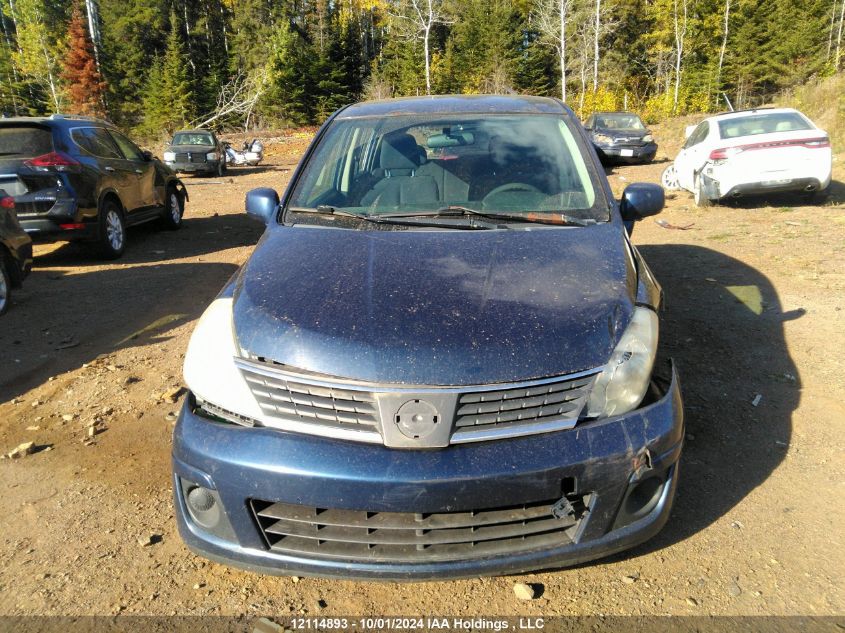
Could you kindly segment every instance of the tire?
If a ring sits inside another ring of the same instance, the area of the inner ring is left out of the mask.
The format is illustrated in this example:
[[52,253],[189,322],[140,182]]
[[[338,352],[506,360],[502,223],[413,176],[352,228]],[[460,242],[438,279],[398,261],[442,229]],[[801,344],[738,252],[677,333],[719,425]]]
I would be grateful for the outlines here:
[[102,259],[117,259],[121,257],[125,249],[126,241],[126,229],[124,216],[122,210],[114,200],[108,199],[103,203],[98,220],[98,233],[97,250]]
[[218,177],[222,177],[226,175],[227,171],[227,165],[225,159],[223,159],[218,163],[217,174]]
[[0,253],[0,315],[5,314],[8,310],[11,303],[11,279],[7,269],[7,265],[3,257],[2,253]]
[[173,186],[168,186],[166,191],[165,208],[161,217],[161,223],[163,227],[169,230],[178,230],[182,225],[182,220],[184,212],[184,202],[183,198]]
[[681,189],[678,179],[676,170],[674,164],[669,164],[663,171],[661,175],[661,185],[667,190],[677,190]]
[[712,202],[710,198],[708,198],[705,191],[704,191],[702,179],[696,175],[694,179],[694,199],[695,203],[698,207],[705,208],[711,206]]

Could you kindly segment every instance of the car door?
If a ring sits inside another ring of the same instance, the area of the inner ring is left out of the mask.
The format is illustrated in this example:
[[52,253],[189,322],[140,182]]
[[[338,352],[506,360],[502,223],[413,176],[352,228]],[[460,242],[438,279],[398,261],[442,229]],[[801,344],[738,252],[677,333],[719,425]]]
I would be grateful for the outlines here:
[[110,188],[116,191],[127,212],[137,207],[138,195],[138,186],[137,175],[125,159],[113,139],[104,128],[86,126],[73,129],[70,134],[75,143],[87,152],[97,158],[101,175],[98,193]]
[[702,121],[690,135],[676,158],[674,162],[679,184],[683,189],[692,190],[694,182],[694,176],[707,159],[708,144],[704,142],[709,134],[709,121]]
[[159,205],[155,187],[155,164],[146,158],[141,150],[128,138],[115,130],[108,130],[111,136],[119,148],[125,160],[129,163],[136,178],[136,183],[138,194],[138,204],[136,208],[147,208]]

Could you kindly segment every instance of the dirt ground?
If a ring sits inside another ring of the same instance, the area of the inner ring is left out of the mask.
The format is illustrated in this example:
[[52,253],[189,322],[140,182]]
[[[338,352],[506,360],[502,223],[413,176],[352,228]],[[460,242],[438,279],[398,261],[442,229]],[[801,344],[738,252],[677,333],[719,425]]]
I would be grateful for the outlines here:
[[[845,613],[844,497],[845,373],[845,184],[845,165],[836,161],[833,199],[824,206],[805,206],[791,198],[698,210],[684,191],[672,197],[660,219],[689,230],[663,228],[651,219],[638,225],[632,237],[663,284],[667,299],[661,342],[678,363],[686,403],[687,435],[678,497],[668,526],[651,542],[611,559],[552,573],[412,585],[264,577],[210,563],[190,553],[179,540],[171,506],[169,451],[178,404],[161,395],[180,384],[182,359],[195,321],[235,269],[247,259],[263,228],[242,213],[244,192],[259,185],[283,188],[308,139],[306,134],[281,139],[270,147],[268,164],[252,169],[232,169],[227,179],[186,178],[191,198],[181,232],[160,232],[149,226],[130,231],[127,253],[119,262],[101,263],[75,245],[37,246],[35,270],[0,323],[0,451],[8,452],[24,441],[34,441],[39,452],[0,464],[3,492],[0,496],[0,614],[175,614],[320,615],[783,614],[821,615]],[[613,169],[609,177],[617,194],[629,181],[657,181],[665,162]],[[541,597],[527,603],[516,599],[512,586],[518,581],[543,584]],[[676,144],[662,148],[674,156]]]

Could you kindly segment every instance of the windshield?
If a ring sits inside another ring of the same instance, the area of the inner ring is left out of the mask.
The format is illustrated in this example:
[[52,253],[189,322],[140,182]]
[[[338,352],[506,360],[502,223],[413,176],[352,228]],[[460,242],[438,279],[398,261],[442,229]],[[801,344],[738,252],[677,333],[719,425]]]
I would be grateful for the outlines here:
[[624,130],[645,130],[646,128],[638,116],[634,114],[621,113],[619,114],[602,114],[596,115],[595,122],[595,127],[598,128],[613,130],[617,129]]
[[445,116],[441,114],[335,120],[305,166],[288,203],[288,208],[314,208],[323,205],[362,215],[433,212],[453,205],[488,213],[526,214],[559,212],[585,220],[608,221],[609,211],[596,174],[584,159],[583,150],[563,117],[539,115],[475,115]]
[[172,145],[194,145],[213,146],[214,142],[211,135],[207,133],[176,133],[173,139]]
[[722,139],[770,133],[812,129],[811,125],[797,112],[780,112],[776,113],[764,113],[727,119],[718,122],[720,134]]

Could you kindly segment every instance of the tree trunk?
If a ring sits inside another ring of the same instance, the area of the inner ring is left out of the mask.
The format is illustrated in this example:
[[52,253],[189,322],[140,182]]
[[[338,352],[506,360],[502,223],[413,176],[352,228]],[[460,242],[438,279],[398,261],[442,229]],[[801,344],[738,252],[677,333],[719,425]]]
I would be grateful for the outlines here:
[[718,105],[721,88],[721,74],[729,33],[729,16],[731,4],[731,0],[725,0],[724,21],[723,39],[722,40],[718,62],[715,85],[716,93],[716,104]]
[[835,25],[836,11],[837,7],[837,0],[833,0],[831,14],[828,43],[826,56],[826,60],[829,64],[831,55],[832,49],[833,34]]
[[840,8],[840,12],[837,37],[836,52],[834,60],[835,64],[835,69],[838,70],[840,65],[841,45],[843,25],[843,18],[845,18],[845,0],[843,0]]
[[565,104],[567,97],[566,80],[566,28],[567,16],[566,16],[568,0],[558,0],[560,27],[560,39],[559,56],[561,79],[561,88],[562,100]]
[[675,73],[675,80],[673,104],[673,114],[677,113],[683,53],[685,36],[687,25],[687,0],[682,0],[683,14],[683,19],[682,26],[679,25],[678,6],[678,0],[674,0],[674,24],[676,48]]
[[598,85],[599,49],[599,43],[601,24],[600,18],[601,4],[601,0],[596,0],[594,44],[593,75],[593,91],[596,92]]
[[99,29],[99,15],[96,0],[85,0],[86,10],[88,20],[89,34],[92,42],[95,60],[96,65],[98,72],[102,72],[101,68],[100,55],[101,41]]

